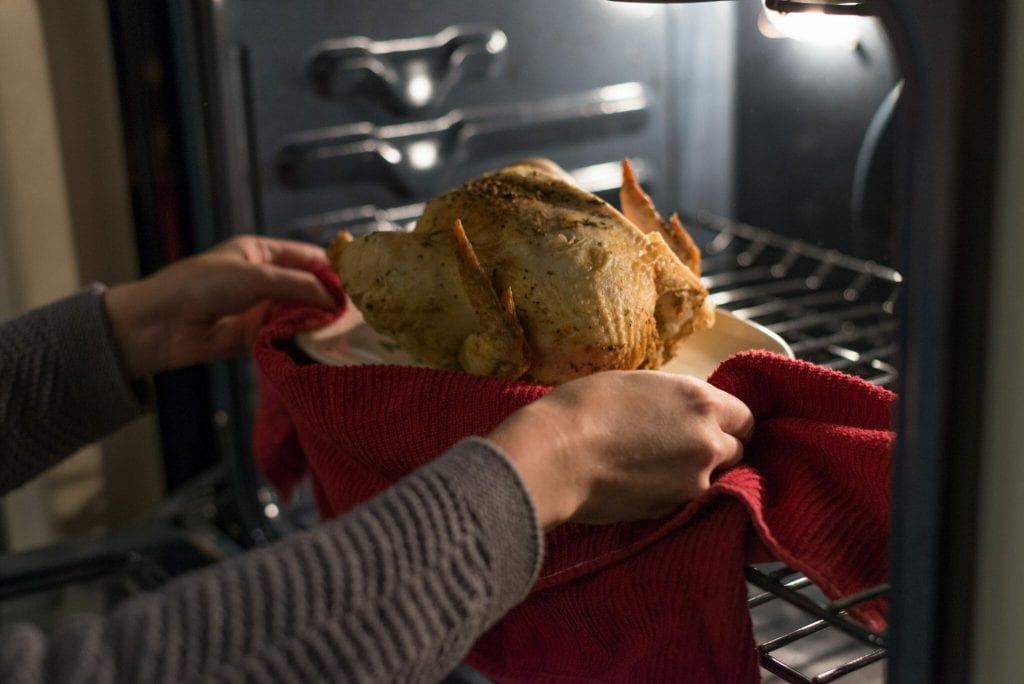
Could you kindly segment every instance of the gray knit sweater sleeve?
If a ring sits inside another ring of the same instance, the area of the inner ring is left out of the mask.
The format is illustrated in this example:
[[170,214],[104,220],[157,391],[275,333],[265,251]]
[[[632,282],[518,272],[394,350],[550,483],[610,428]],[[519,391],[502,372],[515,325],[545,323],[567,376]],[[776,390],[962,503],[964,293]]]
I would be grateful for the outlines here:
[[80,447],[106,435],[145,411],[144,385],[133,387],[125,379],[110,333],[103,302],[103,286],[94,285],[79,293],[0,325],[0,495],[23,483]]
[[[0,633],[0,682],[12,684],[47,682],[169,682],[192,681],[314,682],[434,682],[449,673],[483,632],[524,597],[539,571],[543,540],[529,495],[512,464],[488,441],[471,438],[343,517],[265,548],[175,580],[162,590],[127,601],[105,616],[79,617],[48,638],[32,626],[15,626]],[[96,292],[0,328],[4,382],[0,386],[4,483],[12,487],[77,444],[102,432],[85,424],[83,410],[68,402],[92,396],[78,386],[116,394],[89,400],[103,404],[101,423],[109,430],[139,409],[129,388],[91,375],[118,365],[101,319]],[[56,401],[76,420],[73,433],[58,438],[61,413],[48,407]],[[11,336],[23,335],[46,350],[32,352]],[[83,329],[101,335],[102,344],[83,339]],[[23,449],[21,457],[6,456],[12,444]],[[102,359],[93,364],[75,356],[77,348],[86,357]],[[57,377],[72,370],[78,377]]]
[[469,439],[368,503],[319,528],[177,580],[162,591],[128,601],[106,617],[81,618],[47,641],[35,628],[16,628],[0,638],[0,681],[8,683],[238,681],[291,683],[344,682],[435,682],[451,671],[483,632],[525,596],[540,566],[541,537],[530,500],[513,467],[487,442]]

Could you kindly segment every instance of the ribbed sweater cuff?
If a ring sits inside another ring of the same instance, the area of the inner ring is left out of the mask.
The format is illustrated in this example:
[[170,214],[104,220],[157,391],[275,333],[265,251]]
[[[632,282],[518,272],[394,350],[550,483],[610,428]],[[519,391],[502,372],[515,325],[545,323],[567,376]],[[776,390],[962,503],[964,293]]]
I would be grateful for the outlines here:
[[70,377],[78,378],[72,398],[93,406],[107,429],[113,430],[144,412],[152,401],[152,390],[148,379],[132,382],[127,377],[106,311],[104,300],[106,288],[103,284],[91,284],[78,293],[53,305],[56,310],[53,320],[64,325],[60,333],[74,339],[75,344],[60,344],[63,367]]
[[444,474],[461,494],[479,522],[485,540],[494,559],[498,593],[495,607],[499,616],[524,599],[538,576],[543,558],[543,534],[529,493],[517,470],[498,447],[486,439],[474,437],[462,441],[428,467]]
[[0,433],[5,453],[0,458],[0,494],[20,485],[77,449],[106,435],[142,413],[148,402],[148,384],[128,382],[121,365],[104,306],[104,286],[92,285],[76,294],[30,312],[3,325],[0,337]]

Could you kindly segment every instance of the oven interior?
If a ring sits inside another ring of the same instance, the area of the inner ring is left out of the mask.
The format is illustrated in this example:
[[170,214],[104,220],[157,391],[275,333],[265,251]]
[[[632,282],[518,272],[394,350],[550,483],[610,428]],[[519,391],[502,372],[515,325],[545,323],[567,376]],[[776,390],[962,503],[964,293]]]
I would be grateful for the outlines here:
[[[802,358],[895,388],[899,376],[898,315],[903,278],[895,266],[898,236],[891,229],[894,122],[904,91],[891,44],[877,19],[841,17],[812,29],[768,13],[761,0],[683,5],[626,4],[599,0],[476,0],[378,0],[372,3],[341,0],[194,0],[179,3],[110,0],[141,263],[146,271],[236,233],[253,232],[327,244],[341,227],[358,234],[379,230],[408,230],[428,198],[483,171],[529,156],[548,156],[572,173],[582,186],[616,203],[622,157],[630,157],[659,207],[680,212],[705,255],[704,277],[716,304],[782,335]],[[165,514],[213,559],[309,525],[316,515],[308,495],[285,507],[255,473],[248,444],[257,390],[250,365],[237,362],[167,374],[156,379],[167,480],[172,492]],[[887,634],[869,631],[846,614],[851,607],[889,592],[887,586],[832,602],[800,575],[777,565],[747,568],[751,612],[766,682],[880,681],[884,678]],[[104,572],[145,575],[131,586],[153,586],[152,568],[118,546]]]

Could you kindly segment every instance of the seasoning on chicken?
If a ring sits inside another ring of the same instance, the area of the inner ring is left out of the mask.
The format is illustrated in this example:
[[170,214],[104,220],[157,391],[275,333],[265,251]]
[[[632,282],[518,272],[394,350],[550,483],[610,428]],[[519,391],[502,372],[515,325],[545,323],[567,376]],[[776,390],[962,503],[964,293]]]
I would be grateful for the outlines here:
[[625,214],[575,185],[563,171],[546,159],[518,163],[478,177],[430,201],[412,233],[379,232],[356,239],[343,230],[330,248],[331,260],[353,302],[374,329],[395,339],[409,354],[431,365],[555,385],[599,370],[656,369],[669,360],[686,337],[713,324],[715,312],[699,279],[700,253],[676,216],[666,223],[638,184],[628,162],[624,162],[622,201]]

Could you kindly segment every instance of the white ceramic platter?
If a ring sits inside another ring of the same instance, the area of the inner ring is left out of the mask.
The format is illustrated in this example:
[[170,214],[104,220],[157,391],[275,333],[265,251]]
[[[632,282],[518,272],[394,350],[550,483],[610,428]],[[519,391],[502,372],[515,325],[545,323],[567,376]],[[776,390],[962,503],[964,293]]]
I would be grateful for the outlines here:
[[[349,302],[346,313],[328,326],[296,335],[296,344],[304,353],[317,362],[333,366],[345,366],[371,364],[388,364],[422,366],[427,365],[416,361],[389,338],[373,330],[364,320],[357,308]],[[761,326],[741,319],[720,308],[716,314],[716,322],[713,328],[700,332],[686,340],[676,357],[663,367],[662,371],[707,378],[718,364],[736,353],[755,349],[772,351],[793,358],[793,353],[789,346],[781,337]]]

